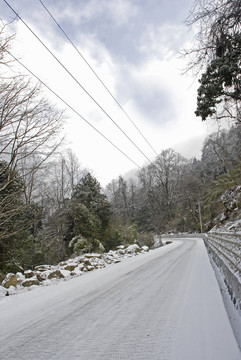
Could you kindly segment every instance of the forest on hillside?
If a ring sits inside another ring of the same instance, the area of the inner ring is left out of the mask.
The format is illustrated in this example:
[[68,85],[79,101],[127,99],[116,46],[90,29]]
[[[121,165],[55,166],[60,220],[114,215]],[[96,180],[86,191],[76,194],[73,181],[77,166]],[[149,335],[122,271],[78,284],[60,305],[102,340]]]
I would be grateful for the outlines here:
[[[41,86],[35,84],[28,78],[12,70],[13,60],[9,55],[9,50],[14,39],[6,33],[3,27],[0,33],[0,232],[0,273],[13,272],[30,268],[43,263],[57,263],[72,255],[87,252],[101,252],[110,250],[121,244],[137,243],[143,245],[153,246],[153,234],[208,231],[217,223],[228,219],[232,215],[225,210],[221,197],[227,190],[236,188],[240,185],[241,174],[240,77],[240,40],[239,1],[223,1],[223,9],[205,1],[190,15],[189,26],[201,24],[200,29],[198,47],[186,51],[185,56],[192,55],[192,60],[188,63],[191,69],[203,69],[197,96],[197,107],[196,114],[204,121],[209,117],[214,121],[227,120],[230,125],[227,129],[221,129],[207,137],[203,145],[201,159],[187,159],[172,149],[164,149],[151,164],[142,168],[131,178],[126,179],[122,176],[113,180],[103,189],[98,181],[89,170],[81,167],[78,159],[72,151],[64,148],[61,132],[64,124],[64,115],[53,107],[42,95]],[[204,24],[213,24],[205,28]]]
[[202,148],[202,155],[200,160],[194,159],[188,160],[172,149],[163,150],[153,163],[139,171],[136,177],[127,181],[120,177],[107,186],[107,192],[114,216],[116,222],[121,219],[121,224],[128,225],[135,224],[139,232],[151,232],[159,234],[170,232],[197,232],[210,230],[218,221],[218,216],[225,210],[220,197],[228,188],[240,185],[241,171],[240,155],[241,151],[241,126],[234,126],[227,130],[223,130],[214,133],[207,137]]

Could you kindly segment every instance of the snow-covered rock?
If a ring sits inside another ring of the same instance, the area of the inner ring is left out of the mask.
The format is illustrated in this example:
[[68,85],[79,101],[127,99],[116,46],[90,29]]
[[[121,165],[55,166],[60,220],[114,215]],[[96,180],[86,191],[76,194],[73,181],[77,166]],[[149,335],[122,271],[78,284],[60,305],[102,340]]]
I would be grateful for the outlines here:
[[142,246],[141,249],[142,251],[147,252],[149,251],[149,247],[147,246]]
[[241,233],[241,220],[236,220],[238,221],[230,222],[226,225],[226,229],[229,231],[233,232],[237,232]]
[[11,285],[12,286],[16,287],[18,283],[17,275],[12,273],[8,273],[2,283],[3,286],[8,289],[8,287],[9,289]]
[[92,265],[87,265],[86,269],[89,271],[92,271],[96,268]]
[[18,283],[19,284],[23,283],[21,282],[25,280],[25,275],[20,272],[17,272],[16,275]]
[[20,284],[25,287],[29,287],[35,285],[39,286],[40,284],[40,282],[35,278],[29,278],[25,280]]
[[48,275],[48,273],[44,272],[36,272],[36,277],[39,282],[45,281],[47,279]]
[[9,294],[6,288],[2,286],[0,286],[0,298],[8,295]]
[[41,272],[43,271],[50,270],[54,267],[50,265],[38,265],[40,266],[35,266],[34,269]]
[[34,276],[34,271],[30,270],[26,270],[25,272],[24,270],[24,275],[26,279],[28,279]]
[[135,254],[139,252],[141,252],[141,248],[136,244],[132,244],[134,245],[129,245],[125,250],[126,253],[129,254]]
[[225,191],[221,198],[222,201],[227,210],[232,211],[240,207],[241,205],[241,185],[239,186],[235,186]]
[[83,256],[88,259],[95,258],[99,258],[99,260],[102,256],[102,254],[96,253],[87,253]]
[[42,265],[36,266],[32,269],[25,270],[24,273],[19,272],[15,274],[11,273],[7,274],[0,287],[0,296],[5,296],[7,292],[11,295],[35,286],[49,285],[54,282],[59,281],[73,277],[80,276],[91,271],[105,267],[109,265],[121,262],[123,259],[145,253],[149,250],[148,246],[139,247],[136,243],[132,245],[126,246],[122,245],[118,246],[116,250],[111,250],[107,253],[87,253],[62,262],[55,266],[51,265]]
[[231,221],[224,224],[215,225],[209,232],[210,233],[220,232],[221,233],[230,232],[231,234],[234,233],[241,233],[241,220],[234,220],[236,221]]
[[73,276],[79,276],[83,274],[83,272],[84,271],[80,270],[79,266],[78,268],[75,268],[74,271],[72,271],[70,275]]
[[67,270],[63,269],[61,269],[61,272],[64,278],[67,278],[72,276],[72,271]]
[[79,265],[76,263],[71,263],[67,264],[64,268],[66,270],[72,271]]
[[50,272],[48,276],[48,279],[57,279],[64,278],[64,276],[60,270],[58,269],[55,270]]

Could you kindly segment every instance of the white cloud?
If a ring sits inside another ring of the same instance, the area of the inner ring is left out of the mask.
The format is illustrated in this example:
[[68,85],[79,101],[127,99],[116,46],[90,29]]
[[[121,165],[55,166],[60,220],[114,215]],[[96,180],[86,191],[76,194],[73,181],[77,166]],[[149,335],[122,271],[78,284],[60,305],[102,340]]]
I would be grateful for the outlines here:
[[174,24],[166,22],[159,26],[154,26],[151,24],[147,27],[143,35],[140,40],[140,48],[141,52],[147,56],[151,57],[155,57],[164,60],[168,60],[172,57],[176,55],[182,44],[187,43],[189,36],[186,30],[186,27],[182,24]]
[[138,12],[138,8],[134,5],[132,1],[124,0],[114,0],[116,1],[108,0],[110,1],[104,2],[106,5],[107,11],[108,9],[113,20],[117,26],[122,25],[129,22],[131,18],[135,16]]
[[137,12],[137,6],[134,5],[132,1],[128,0],[114,0],[116,1],[108,0],[92,0],[88,1],[81,2],[81,6],[73,6],[73,4],[65,4],[64,8],[61,4],[58,13],[58,18],[63,20],[69,19],[76,24],[81,23],[88,20],[97,20],[102,17],[108,18],[117,26],[121,25],[128,22]]
[[[174,50],[185,37],[183,25],[171,25],[167,23],[157,27],[150,26],[145,28],[146,32],[140,39],[139,44],[142,56],[135,62],[129,63],[124,56],[118,59],[98,36],[97,32],[92,33],[90,28],[86,32],[76,31],[75,36],[75,42],[87,60],[125,109],[131,118],[149,141],[157,152],[170,147],[192,156],[197,156],[199,146],[207,131],[201,120],[196,118],[194,114],[196,98],[196,82],[191,87],[192,79],[181,76],[182,61],[174,55]],[[19,21],[16,26],[17,38],[14,51],[32,71],[47,83],[61,96],[93,125],[140,166],[146,164],[147,160],[128,140],[69,76],[46,51]],[[67,139],[79,158],[82,164],[93,170],[100,182],[106,183],[112,179],[132,169],[136,166],[99,135],[88,125],[71,111],[66,111],[69,119],[66,129],[68,135]],[[153,152],[130,122],[121,111],[84,62],[75,51],[70,44],[55,36],[48,24],[41,38],[85,88],[146,155],[152,160],[156,157]],[[100,0],[86,1],[82,6],[74,8],[67,2],[58,16],[76,23],[90,19],[94,20],[103,15],[110,19],[116,27],[128,21],[139,12],[133,1],[121,0],[114,1]],[[52,94],[45,93],[52,101],[62,108],[66,106],[57,101]],[[39,30],[37,22],[33,29]],[[191,141],[194,137],[197,141]]]

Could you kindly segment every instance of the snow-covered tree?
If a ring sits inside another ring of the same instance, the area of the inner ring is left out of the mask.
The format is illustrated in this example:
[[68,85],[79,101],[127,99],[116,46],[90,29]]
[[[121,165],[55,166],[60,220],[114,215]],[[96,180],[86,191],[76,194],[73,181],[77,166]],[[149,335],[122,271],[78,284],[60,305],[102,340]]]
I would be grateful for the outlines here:
[[74,188],[69,207],[67,221],[67,230],[65,238],[68,242],[74,237],[80,235],[88,239],[97,239],[104,242],[106,236],[106,232],[108,228],[110,219],[110,205],[106,196],[102,191],[100,184],[89,172],[88,174],[84,176]]
[[241,5],[240,0],[216,0],[212,1],[206,0],[200,0],[195,2],[194,6],[187,21],[188,25],[194,28],[195,33],[198,28],[192,47],[185,52],[191,59],[187,68],[194,70],[196,74],[201,72],[200,85],[198,89],[197,104],[196,115],[205,120],[209,117],[213,117],[220,119],[225,118],[240,123],[241,121],[241,109],[240,105],[241,97],[241,54],[240,50],[241,46],[241,24],[240,19]]

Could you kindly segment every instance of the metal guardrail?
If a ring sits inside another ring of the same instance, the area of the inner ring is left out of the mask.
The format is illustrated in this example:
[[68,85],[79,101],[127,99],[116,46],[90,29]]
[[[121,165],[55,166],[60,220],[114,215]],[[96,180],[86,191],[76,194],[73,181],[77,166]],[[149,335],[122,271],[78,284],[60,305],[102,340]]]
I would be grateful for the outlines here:
[[167,239],[165,238],[171,239],[171,238],[175,239],[180,238],[203,238],[204,234],[202,233],[181,233],[179,234],[173,233],[169,234],[162,234],[158,236],[162,239]]
[[212,232],[204,235],[204,240],[207,248],[212,258],[216,264],[221,270],[224,276],[224,280],[226,284],[232,300],[235,306],[241,310],[241,233]]
[[221,232],[216,233],[212,232],[213,233],[206,234],[206,238],[205,240],[209,247],[211,247],[216,254],[222,259],[226,266],[232,269],[233,271],[238,273],[241,278],[241,234],[233,233],[234,234],[226,233],[219,233]]

